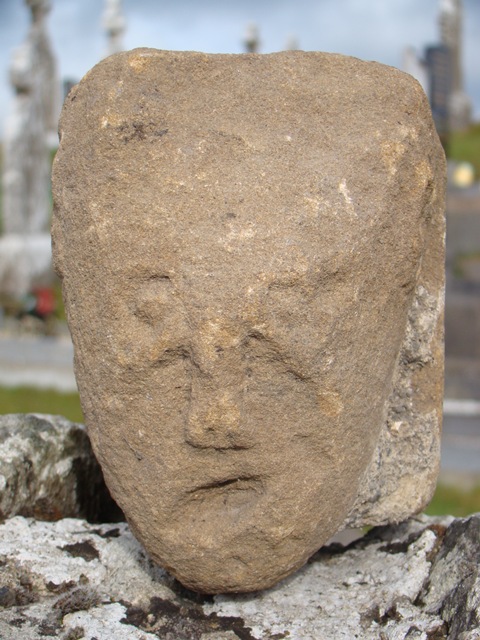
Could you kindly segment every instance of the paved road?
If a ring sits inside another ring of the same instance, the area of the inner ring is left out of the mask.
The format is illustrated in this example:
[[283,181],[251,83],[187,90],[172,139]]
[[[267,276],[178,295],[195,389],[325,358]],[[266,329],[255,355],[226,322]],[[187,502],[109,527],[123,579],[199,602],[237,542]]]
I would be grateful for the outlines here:
[[32,336],[14,337],[0,334],[0,386],[33,386],[43,388],[53,388],[63,391],[75,391],[77,387],[73,372],[73,348],[70,340],[67,336],[59,338],[40,338]]
[[480,484],[480,415],[444,415],[444,422],[442,438],[441,463],[441,472],[445,480],[458,480],[470,485]]
[[[38,338],[31,336],[14,337],[0,334],[0,386],[11,386],[28,385],[45,388],[52,387],[64,391],[77,390],[73,372],[73,350],[69,337],[55,338]],[[442,445],[442,473],[445,478],[462,478],[468,483],[480,483],[480,402],[466,402],[446,401]]]

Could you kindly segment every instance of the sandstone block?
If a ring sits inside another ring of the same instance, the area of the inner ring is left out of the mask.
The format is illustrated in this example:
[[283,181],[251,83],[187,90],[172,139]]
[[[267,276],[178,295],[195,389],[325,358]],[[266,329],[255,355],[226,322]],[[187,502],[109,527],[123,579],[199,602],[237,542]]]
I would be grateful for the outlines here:
[[91,71],[68,96],[61,120],[61,142],[54,169],[53,249],[75,348],[75,370],[89,433],[108,485],[134,531],[153,558],[191,589],[212,593],[266,588],[298,568],[342,526],[397,522],[422,509],[433,493],[438,468],[442,386],[442,340],[445,161],[423,91],[412,78],[392,68],[336,55],[296,52],[267,55],[212,55],[139,49],[107,58]]

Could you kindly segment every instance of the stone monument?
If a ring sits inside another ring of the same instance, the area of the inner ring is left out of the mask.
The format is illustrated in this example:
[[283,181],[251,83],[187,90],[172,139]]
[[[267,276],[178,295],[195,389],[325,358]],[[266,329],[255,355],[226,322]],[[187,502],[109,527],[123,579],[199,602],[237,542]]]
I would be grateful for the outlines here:
[[0,292],[9,297],[20,298],[29,292],[33,286],[50,284],[53,277],[51,262],[51,244],[48,231],[51,209],[50,174],[51,170],[51,150],[57,143],[57,123],[60,110],[59,87],[57,79],[55,59],[52,52],[45,24],[50,7],[49,0],[25,0],[31,12],[32,23],[26,42],[14,52],[10,74],[15,93],[13,109],[6,126],[4,148],[3,195],[3,234],[0,238]]
[[104,13],[103,16],[103,24],[107,37],[107,55],[111,55],[122,51],[123,47],[123,37],[126,27],[126,21],[122,9],[122,4],[121,0],[106,0]]
[[104,59],[69,93],[60,123],[61,141],[53,176],[55,210],[52,231],[55,266],[60,276],[75,350],[75,370],[90,438],[111,492],[151,557],[193,590],[209,593],[253,591],[272,585],[305,563],[334,533],[345,527],[398,522],[423,509],[434,491],[439,461],[439,437],[442,409],[442,345],[445,161],[423,90],[410,76],[390,67],[337,55],[299,51],[265,55],[218,55],[138,49]]
[[245,33],[243,44],[247,53],[258,53],[260,46],[260,38],[258,26],[254,23],[249,23],[246,28]]
[[26,42],[14,52],[10,75],[15,94],[13,110],[6,127],[3,184],[3,234],[34,234],[44,232],[48,229],[51,208],[50,199],[50,148],[53,137],[57,138],[56,131],[60,108],[56,66],[45,25],[45,20],[50,8],[49,0],[25,0],[31,12],[32,23]]

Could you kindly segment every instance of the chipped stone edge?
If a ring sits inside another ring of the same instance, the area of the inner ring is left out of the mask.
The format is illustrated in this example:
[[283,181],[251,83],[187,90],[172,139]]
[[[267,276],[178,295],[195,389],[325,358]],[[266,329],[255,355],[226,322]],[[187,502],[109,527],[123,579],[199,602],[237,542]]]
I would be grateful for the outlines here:
[[444,309],[444,287],[435,296],[420,284],[416,290],[408,317],[405,336],[394,374],[393,390],[386,404],[386,419],[380,433],[377,446],[353,508],[345,522],[345,527],[359,527],[367,525],[383,525],[393,521],[399,522],[422,510],[430,500],[435,489],[440,465],[440,447],[441,413],[437,410],[435,398],[429,410],[420,410],[416,401],[417,391],[414,384],[414,375],[419,368],[443,367],[443,362],[437,362],[434,353],[441,338],[438,327]]

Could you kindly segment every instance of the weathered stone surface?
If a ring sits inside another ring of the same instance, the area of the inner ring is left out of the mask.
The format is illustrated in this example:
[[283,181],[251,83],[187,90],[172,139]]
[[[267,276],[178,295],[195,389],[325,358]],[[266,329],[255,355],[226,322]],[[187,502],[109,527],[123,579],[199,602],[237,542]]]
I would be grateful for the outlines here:
[[100,638],[104,640],[152,640],[156,638],[182,640],[278,640],[285,637],[294,640],[383,640],[430,639],[473,640],[479,633],[478,563],[480,550],[480,514],[464,520],[418,517],[398,526],[379,528],[347,548],[327,547],[314,556],[299,572],[267,591],[246,595],[200,597],[184,589],[162,570],[151,563],[125,523],[90,525],[81,520],[66,519],[53,524],[16,517],[0,525],[0,559],[2,563],[2,580],[0,590],[0,636],[4,640],[38,640],[53,636],[63,640],[75,638]]
[[452,637],[462,640],[472,640],[480,637],[480,516],[465,521],[461,520],[453,522],[446,532],[440,551],[437,555],[431,572],[422,595],[422,601],[429,612],[440,613],[447,623]]
[[422,89],[411,77],[384,66],[335,55],[293,52],[262,56],[220,56],[141,49],[111,57],[95,67],[69,95],[61,120],[61,145],[54,165],[54,259],[61,278],[75,350],[76,375],[92,444],[113,495],[151,556],[192,589],[211,593],[263,589],[298,568],[342,526],[396,522],[422,509],[433,492],[438,467],[442,377],[443,245],[444,159]]
[[72,423],[62,417],[36,414],[13,414],[0,416],[0,519],[20,514],[46,520],[57,520],[64,517],[84,517],[92,521],[120,518],[120,511],[111,498],[104,484],[101,470],[92,452],[89,440],[83,425]]

